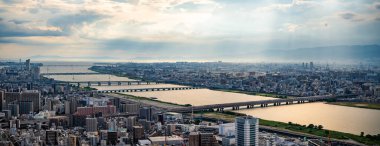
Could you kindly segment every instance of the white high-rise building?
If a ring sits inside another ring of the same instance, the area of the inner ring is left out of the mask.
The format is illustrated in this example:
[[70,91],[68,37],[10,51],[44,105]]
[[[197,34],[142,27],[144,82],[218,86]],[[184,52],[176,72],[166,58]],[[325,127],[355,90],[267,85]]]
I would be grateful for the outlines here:
[[236,143],[237,146],[258,146],[258,138],[259,132],[258,134],[259,124],[259,119],[251,116],[247,116],[245,117],[236,117],[235,121]]

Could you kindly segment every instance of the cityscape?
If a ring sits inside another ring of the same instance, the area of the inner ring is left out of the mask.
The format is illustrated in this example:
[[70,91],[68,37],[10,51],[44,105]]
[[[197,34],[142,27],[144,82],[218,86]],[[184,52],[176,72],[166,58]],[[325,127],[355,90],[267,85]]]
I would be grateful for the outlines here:
[[192,146],[380,146],[380,2],[373,0],[344,1],[284,0],[254,1],[176,0],[80,0],[52,1],[2,0],[0,4],[0,146]]

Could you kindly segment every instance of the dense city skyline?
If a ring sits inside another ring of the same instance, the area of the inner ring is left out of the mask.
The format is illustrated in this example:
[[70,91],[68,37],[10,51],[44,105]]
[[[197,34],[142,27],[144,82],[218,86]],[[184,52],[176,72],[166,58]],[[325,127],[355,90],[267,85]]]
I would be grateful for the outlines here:
[[[378,27],[380,23],[380,3],[374,0],[348,1],[274,0],[262,2],[241,0],[237,1],[189,0],[149,1],[143,0],[85,1],[15,1],[5,0],[0,2],[0,58],[5,59],[31,58],[35,60],[87,61],[91,60],[108,61],[171,61],[175,60],[202,61],[240,61],[244,62],[267,61],[285,61],[292,57],[279,58],[271,54],[280,51],[302,48],[311,48],[311,50],[319,50],[314,47],[339,46],[346,49],[356,45],[369,45],[378,50],[380,40]],[[353,54],[347,53],[342,58],[350,58]]]

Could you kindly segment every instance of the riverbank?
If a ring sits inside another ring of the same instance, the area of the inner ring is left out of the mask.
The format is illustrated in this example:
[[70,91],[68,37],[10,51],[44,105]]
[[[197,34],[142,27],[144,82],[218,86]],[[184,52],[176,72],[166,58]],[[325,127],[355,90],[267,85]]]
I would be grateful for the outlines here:
[[327,102],[327,104],[329,104],[343,106],[353,107],[360,108],[373,109],[380,110],[380,103],[369,103],[353,102]]
[[162,104],[171,105],[177,107],[183,107],[192,106],[189,104],[178,104],[169,102],[161,101],[156,99],[152,99],[147,97],[137,96],[127,94],[119,93],[114,93],[114,94],[122,96],[125,98],[130,99],[141,102],[148,101]]
[[[333,139],[344,140],[348,140],[350,139],[364,144],[371,145],[379,144],[380,142],[380,135],[374,136],[376,135],[368,135],[364,136],[364,134],[361,136],[348,133],[341,132],[324,129],[323,130],[323,126],[315,125],[309,124],[311,125],[302,125],[294,123],[288,122],[290,123],[286,123],[280,122],[267,120],[263,119],[259,119],[259,122],[260,126],[264,126],[273,127],[273,128],[287,130],[292,131],[319,136],[328,138],[329,137]],[[234,122],[236,116],[245,116],[244,114],[236,113],[228,111],[222,113],[215,112],[195,113],[199,115],[201,114],[203,117],[207,117],[204,119],[219,119],[228,122]]]

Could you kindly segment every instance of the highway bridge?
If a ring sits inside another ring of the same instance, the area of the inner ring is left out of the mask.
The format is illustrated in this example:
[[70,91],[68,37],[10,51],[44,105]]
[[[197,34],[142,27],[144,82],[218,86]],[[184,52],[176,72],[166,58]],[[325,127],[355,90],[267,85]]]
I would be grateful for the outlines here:
[[259,107],[276,106],[284,105],[297,104],[306,103],[324,100],[329,99],[336,98],[336,96],[328,95],[324,96],[320,96],[302,97],[287,99],[281,99],[267,100],[255,101],[239,102],[233,103],[215,104],[211,105],[195,106],[187,107],[175,108],[168,110],[171,112],[176,112],[183,113],[195,111],[222,111],[226,108],[230,108],[233,110],[238,110],[242,107],[246,107],[247,109],[255,107]]
[[148,88],[132,89],[125,89],[109,90],[98,90],[97,93],[112,93],[129,92],[141,92],[158,91],[162,91],[179,90],[186,90],[197,89],[201,89],[197,87],[162,87],[160,88]]
[[99,74],[101,73],[93,72],[77,72],[75,73],[42,73],[40,74],[44,76],[53,75],[94,75]]
[[159,84],[159,82],[140,81],[139,81],[132,80],[128,81],[57,81],[57,83],[62,84],[73,84],[79,86],[83,84],[87,85],[88,86],[113,86],[130,85],[146,85],[155,84]]

